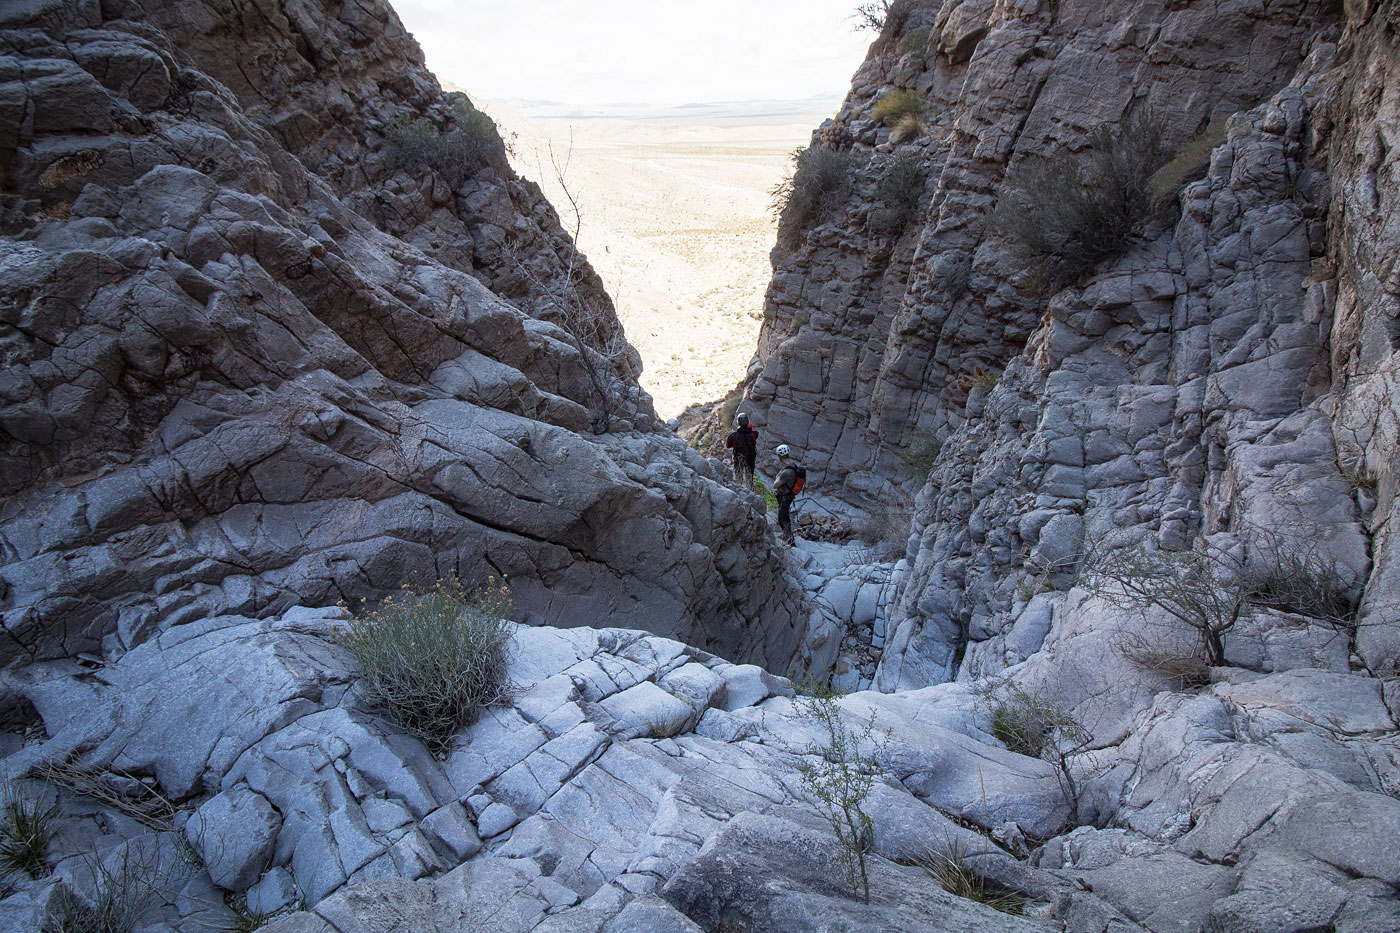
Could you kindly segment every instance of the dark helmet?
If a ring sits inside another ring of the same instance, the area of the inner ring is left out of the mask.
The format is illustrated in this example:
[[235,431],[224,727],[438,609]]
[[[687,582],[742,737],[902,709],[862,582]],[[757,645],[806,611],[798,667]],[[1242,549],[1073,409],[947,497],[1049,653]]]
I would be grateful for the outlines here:
[[737,417],[737,423],[739,427],[749,427],[749,416],[745,413],[739,413]]

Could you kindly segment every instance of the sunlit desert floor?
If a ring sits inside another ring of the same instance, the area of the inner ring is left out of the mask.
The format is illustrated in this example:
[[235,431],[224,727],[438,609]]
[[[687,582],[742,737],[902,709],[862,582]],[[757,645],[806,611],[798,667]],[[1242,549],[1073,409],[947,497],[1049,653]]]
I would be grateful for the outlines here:
[[789,170],[791,150],[808,142],[812,130],[825,116],[815,103],[799,105],[747,106],[725,113],[709,107],[694,115],[630,115],[626,119],[528,115],[507,105],[482,104],[512,143],[516,171],[540,183],[572,232],[573,218],[551,162],[551,149],[569,190],[581,208],[580,245],[614,297],[628,336],[644,358],[643,382],[663,419],[677,415],[689,404],[722,397],[742,378],[754,351],[770,269],[768,256],[777,229],[770,211],[770,191]]

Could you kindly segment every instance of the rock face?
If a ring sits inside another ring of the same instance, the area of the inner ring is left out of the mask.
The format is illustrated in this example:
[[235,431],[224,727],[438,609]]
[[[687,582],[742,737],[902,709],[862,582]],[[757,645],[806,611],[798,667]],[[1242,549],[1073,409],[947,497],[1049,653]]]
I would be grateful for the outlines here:
[[[1381,837],[1365,830],[1349,846],[1346,827],[1394,821],[1400,606],[1394,525],[1400,452],[1393,183],[1395,4],[1002,4],[963,2],[898,4],[838,117],[814,134],[814,146],[850,155],[850,193],[781,230],[763,335],[746,386],[751,417],[800,452],[819,489],[854,503],[910,499],[911,529],[874,687],[898,697],[921,696],[929,684],[1002,682],[1084,727],[1089,736],[1072,757],[1079,829],[1040,848],[1033,861],[1068,872],[1150,930],[1385,929],[1395,925],[1395,894],[1378,862],[1359,869]],[[1181,187],[1174,209],[1069,286],[1040,294],[991,214],[1015,186],[1008,172],[1047,155],[1075,165],[1097,127],[1120,128],[1147,111],[1163,118],[1170,149],[1217,123],[1207,167]],[[1208,552],[1265,572],[1224,639],[1224,665],[1201,664],[1199,635],[1161,607],[1112,599],[1095,569],[1139,547],[1150,553]],[[925,168],[928,179],[907,227],[892,233],[879,181],[903,153]],[[918,129],[882,126],[873,110],[902,88],[923,106]],[[1195,893],[1163,913],[1151,889],[1169,878]],[[1329,591],[1345,610],[1317,608]]]
[[508,171],[499,137],[462,96],[444,97],[388,5],[234,3],[197,13],[170,4],[52,2],[10,5],[0,17],[0,170],[5,180],[0,278],[5,369],[0,384],[0,596],[7,658],[127,650],[169,627],[223,613],[273,615],[291,606],[378,597],[413,579],[510,577],[522,620],[642,626],[782,671],[800,660],[807,611],[771,549],[757,498],[737,493],[657,424],[610,303],[536,188]]

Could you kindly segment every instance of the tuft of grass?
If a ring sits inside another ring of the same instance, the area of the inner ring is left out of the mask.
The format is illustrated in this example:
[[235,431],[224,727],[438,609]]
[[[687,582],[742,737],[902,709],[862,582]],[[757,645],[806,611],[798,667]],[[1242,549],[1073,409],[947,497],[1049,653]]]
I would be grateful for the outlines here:
[[885,93],[872,109],[872,118],[889,127],[896,126],[909,117],[918,119],[922,117],[925,105],[923,99],[914,91],[902,88],[894,88]]
[[266,913],[252,910],[248,905],[245,895],[226,895],[225,902],[231,915],[216,929],[217,933],[254,933],[275,919],[295,911],[296,907],[285,907],[278,910]]
[[38,777],[50,783],[65,787],[77,795],[111,808],[149,828],[159,831],[171,831],[178,808],[156,788],[132,776],[116,770],[90,771],[69,763],[47,762],[39,766]]
[[668,719],[662,717],[647,721],[647,730],[646,737],[652,739],[669,739],[683,732],[686,724],[684,718]]
[[446,125],[440,127],[428,118],[398,123],[386,138],[386,169],[391,174],[400,170],[437,172],[456,188],[486,165],[501,162],[504,158],[505,146],[495,125],[485,113],[473,107],[464,94],[449,94],[452,101],[451,116]]
[[834,689],[830,686],[830,678],[823,680],[810,673],[798,680],[791,681],[796,696],[817,700],[825,700],[838,699],[847,695],[847,691]]
[[1019,915],[1027,901],[1026,897],[990,882],[968,863],[966,856],[957,845],[952,845],[946,854],[926,848],[926,857],[919,861],[920,867],[946,891],[954,896],[978,902],[1004,913]]
[[385,601],[378,609],[355,621],[337,638],[357,659],[363,674],[362,698],[437,752],[445,749],[455,734],[474,719],[479,710],[502,699],[508,691],[506,677],[507,651],[510,639],[508,589],[490,577],[487,586],[467,596],[456,578],[448,578],[425,590],[406,588],[402,594]]
[[795,149],[792,155],[793,172],[771,190],[770,210],[780,221],[780,241],[789,248],[796,243],[803,230],[828,218],[840,207],[850,192],[857,159],[851,151],[839,152],[820,146]]
[[926,53],[931,31],[923,26],[909,31],[902,36],[900,42],[901,51],[906,54],[917,56],[921,56]]
[[43,805],[37,800],[29,800],[7,790],[0,816],[0,871],[7,873],[24,873],[36,878],[48,872],[45,856],[52,834],[52,822],[57,814],[56,804]]
[[96,886],[86,900],[79,900],[66,886],[62,888],[55,909],[48,918],[44,933],[129,933],[141,917],[159,903],[159,891],[162,886],[183,885],[194,874],[194,865],[182,857],[172,865],[162,865],[158,850],[153,846],[129,846],[115,864],[108,865],[92,856],[89,860]]

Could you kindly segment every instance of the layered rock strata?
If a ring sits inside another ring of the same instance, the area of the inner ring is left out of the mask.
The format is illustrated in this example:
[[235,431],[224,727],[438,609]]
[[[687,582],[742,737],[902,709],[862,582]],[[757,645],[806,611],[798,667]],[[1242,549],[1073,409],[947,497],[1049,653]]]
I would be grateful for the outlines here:
[[[508,171],[499,140],[462,98],[443,97],[387,4],[233,5],[217,10],[53,2],[8,7],[0,21],[0,165],[5,181],[0,293],[4,345],[0,601],[6,658],[124,651],[170,627],[226,612],[272,615],[292,605],[379,598],[403,584],[456,574],[469,585],[490,575],[511,580],[520,617],[531,622],[605,622],[647,628],[782,670],[798,660],[807,611],[774,556],[756,498],[737,493],[657,424],[610,305],[538,191]],[[478,134],[464,163],[396,162],[395,145]]]

